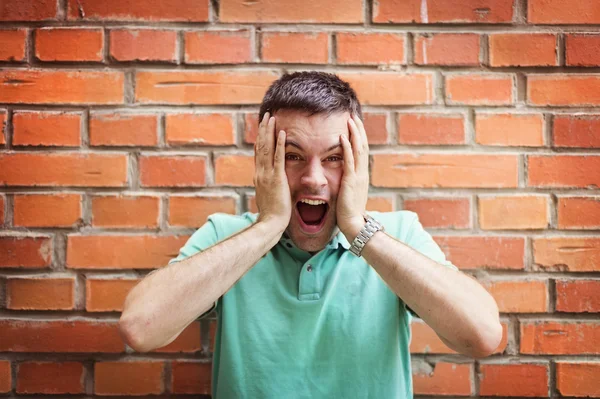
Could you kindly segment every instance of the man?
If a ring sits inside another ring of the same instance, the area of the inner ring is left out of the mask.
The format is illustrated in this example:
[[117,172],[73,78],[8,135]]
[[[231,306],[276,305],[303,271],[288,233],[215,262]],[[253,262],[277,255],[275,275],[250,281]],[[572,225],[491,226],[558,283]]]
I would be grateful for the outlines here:
[[492,297],[473,279],[455,269],[419,222],[416,213],[405,211],[385,213],[365,212],[369,182],[369,151],[359,103],[351,87],[334,75],[316,72],[285,74],[269,88],[261,105],[259,131],[255,147],[256,172],[254,182],[259,213],[236,216],[214,214],[189,240],[169,266],[152,273],[129,293],[120,323],[123,336],[130,346],[142,353],[171,343],[188,324],[215,308],[219,318],[213,361],[213,396],[217,398],[412,398],[409,345],[411,313],[426,321],[449,347],[471,357],[489,356],[498,346],[502,333],[497,307]]

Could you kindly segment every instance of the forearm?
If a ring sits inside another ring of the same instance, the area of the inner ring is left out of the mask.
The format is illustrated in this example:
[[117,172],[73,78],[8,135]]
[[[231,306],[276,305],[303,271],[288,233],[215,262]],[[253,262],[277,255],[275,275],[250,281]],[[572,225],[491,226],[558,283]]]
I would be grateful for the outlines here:
[[123,334],[135,349],[144,352],[167,345],[186,327],[211,307],[214,302],[227,291],[266,253],[276,244],[281,235],[280,229],[274,228],[267,222],[258,222],[239,233],[202,252],[151,273],[132,289],[126,299],[119,325]]

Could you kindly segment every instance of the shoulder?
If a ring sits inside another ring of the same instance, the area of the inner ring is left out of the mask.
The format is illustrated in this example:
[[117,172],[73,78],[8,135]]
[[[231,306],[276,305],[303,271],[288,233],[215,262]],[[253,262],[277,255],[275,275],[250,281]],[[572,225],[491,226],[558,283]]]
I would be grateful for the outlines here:
[[255,223],[258,216],[256,213],[247,212],[240,215],[236,215],[221,213],[214,213],[208,217],[208,222],[212,223],[219,239],[224,239],[246,228]]
[[418,226],[418,214],[414,212],[405,210],[400,211],[386,212],[368,211],[368,214],[381,223],[388,233],[401,241],[406,242],[412,234],[414,228]]

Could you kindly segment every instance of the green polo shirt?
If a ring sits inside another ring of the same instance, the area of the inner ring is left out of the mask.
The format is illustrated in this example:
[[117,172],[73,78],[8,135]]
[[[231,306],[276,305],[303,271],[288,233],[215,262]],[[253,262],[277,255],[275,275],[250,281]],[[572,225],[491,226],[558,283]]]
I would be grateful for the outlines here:
[[[212,394],[215,399],[236,398],[413,398],[409,347],[411,315],[404,303],[388,287],[371,266],[348,251],[349,243],[340,232],[323,250],[312,256],[296,247],[286,235],[237,282],[215,305],[218,318],[212,372]],[[387,233],[443,265],[454,267],[419,222],[417,214],[408,210],[388,213],[367,212],[384,225]],[[204,226],[195,232],[171,263],[183,259],[207,248],[256,222],[257,214],[246,213],[242,215],[212,214]]]

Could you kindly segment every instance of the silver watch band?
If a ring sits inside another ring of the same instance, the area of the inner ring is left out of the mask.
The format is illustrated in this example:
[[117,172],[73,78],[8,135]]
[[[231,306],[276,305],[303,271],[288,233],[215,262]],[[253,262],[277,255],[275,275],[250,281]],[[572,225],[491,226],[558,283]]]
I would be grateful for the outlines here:
[[350,252],[351,252],[358,257],[360,257],[363,249],[366,244],[373,235],[378,231],[384,231],[384,227],[378,222],[370,216],[366,215],[365,217],[366,223],[351,244],[350,248]]

